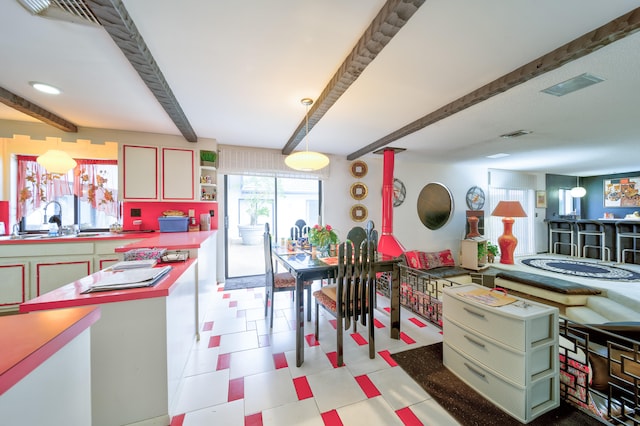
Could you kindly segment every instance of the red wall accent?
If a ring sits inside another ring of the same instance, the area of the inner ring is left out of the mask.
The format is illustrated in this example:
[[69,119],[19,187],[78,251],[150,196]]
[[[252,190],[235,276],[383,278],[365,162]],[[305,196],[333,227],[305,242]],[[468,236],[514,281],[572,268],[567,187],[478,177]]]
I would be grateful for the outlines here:
[[11,230],[9,229],[10,225],[9,214],[9,201],[0,201],[0,222],[4,222],[5,226],[5,234],[10,234]]
[[[141,230],[159,230],[158,217],[162,217],[162,212],[168,210],[182,210],[187,216],[191,208],[195,211],[196,224],[200,223],[200,214],[207,214],[211,211],[215,212],[211,219],[211,230],[218,230],[218,202],[123,202],[123,209],[122,220],[123,230],[133,230],[137,228],[133,225],[133,220],[142,220]],[[131,217],[131,209],[141,209],[141,217]]]

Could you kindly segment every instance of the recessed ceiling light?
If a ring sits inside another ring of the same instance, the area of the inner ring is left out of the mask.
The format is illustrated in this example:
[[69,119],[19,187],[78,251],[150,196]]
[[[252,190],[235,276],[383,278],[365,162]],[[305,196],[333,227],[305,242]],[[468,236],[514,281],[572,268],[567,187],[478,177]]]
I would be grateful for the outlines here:
[[501,138],[513,138],[525,135],[533,133],[531,132],[533,131],[525,130],[518,130],[513,132],[500,135]]
[[61,93],[61,90],[53,86],[44,83],[32,81],[28,83],[35,89],[41,92],[49,94],[57,95]]
[[485,158],[488,158],[493,159],[497,159],[509,156],[511,154],[503,153],[498,153],[496,154],[490,155]]
[[605,80],[587,73],[585,73],[557,84],[540,91],[542,92],[556,96],[563,96],[567,94],[587,87]]

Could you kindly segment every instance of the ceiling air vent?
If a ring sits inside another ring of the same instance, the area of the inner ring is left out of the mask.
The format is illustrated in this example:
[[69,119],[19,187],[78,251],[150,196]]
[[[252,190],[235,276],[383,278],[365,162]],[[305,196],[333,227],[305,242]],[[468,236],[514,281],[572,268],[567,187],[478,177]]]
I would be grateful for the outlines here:
[[541,92],[557,96],[562,96],[598,83],[604,81],[603,79],[587,73],[585,73],[542,90]]
[[35,15],[47,18],[82,24],[95,25],[100,25],[99,21],[87,5],[84,0],[17,0],[21,5],[31,13]]

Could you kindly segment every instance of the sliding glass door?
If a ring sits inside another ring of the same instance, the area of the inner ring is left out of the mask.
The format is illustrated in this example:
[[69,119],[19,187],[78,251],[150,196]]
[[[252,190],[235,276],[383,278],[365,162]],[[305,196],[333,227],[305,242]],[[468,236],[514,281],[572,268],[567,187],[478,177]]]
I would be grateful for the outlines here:
[[226,278],[259,275],[264,273],[263,235],[265,223],[268,223],[275,243],[288,237],[292,226],[301,219],[310,226],[319,222],[320,190],[320,181],[316,180],[237,175],[227,175],[225,179],[225,228],[226,250]]

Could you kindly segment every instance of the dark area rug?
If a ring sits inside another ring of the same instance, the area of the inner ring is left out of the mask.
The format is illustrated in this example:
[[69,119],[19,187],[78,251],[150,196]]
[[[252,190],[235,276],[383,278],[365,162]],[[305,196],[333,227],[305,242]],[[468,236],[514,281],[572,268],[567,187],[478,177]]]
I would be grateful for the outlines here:
[[264,274],[262,275],[250,276],[234,278],[226,278],[224,285],[224,290],[234,290],[251,288],[264,287],[265,285],[265,278]]
[[[483,426],[494,425],[498,426],[522,424],[495,406],[472,389],[453,374],[442,364],[442,342],[394,354],[391,357],[418,383],[453,417],[461,424],[465,426]],[[528,424],[538,426],[560,425],[571,426],[594,426],[604,424],[597,419],[562,402],[559,407],[538,417]]]
[[604,280],[627,281],[636,281],[640,280],[640,274],[629,270],[598,263],[573,260],[567,260],[544,258],[532,258],[522,260],[522,264],[539,269],[562,274],[588,278],[592,278]]

